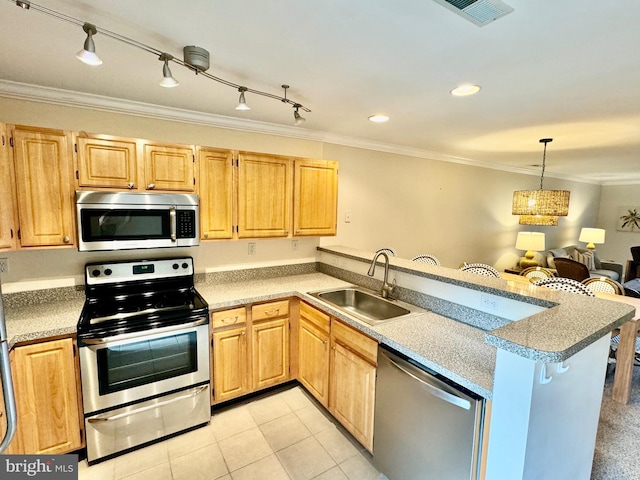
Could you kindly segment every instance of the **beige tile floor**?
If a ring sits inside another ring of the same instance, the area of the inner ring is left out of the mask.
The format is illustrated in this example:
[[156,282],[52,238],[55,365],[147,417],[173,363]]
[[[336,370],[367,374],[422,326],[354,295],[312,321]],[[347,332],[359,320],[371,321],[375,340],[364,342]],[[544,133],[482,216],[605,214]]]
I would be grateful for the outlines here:
[[79,480],[197,480],[201,479],[242,480],[371,480],[386,479],[370,463],[370,454],[328,416],[318,404],[299,386],[278,392],[214,413],[209,425],[171,439],[90,467],[83,460],[79,465]]

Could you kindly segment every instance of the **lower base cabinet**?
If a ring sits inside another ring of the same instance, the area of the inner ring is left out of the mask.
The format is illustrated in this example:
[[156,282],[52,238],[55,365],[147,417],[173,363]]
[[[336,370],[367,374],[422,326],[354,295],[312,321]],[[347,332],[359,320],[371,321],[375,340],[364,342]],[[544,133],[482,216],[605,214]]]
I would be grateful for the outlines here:
[[329,410],[336,419],[366,448],[371,452],[373,451],[373,434],[375,391],[376,367],[378,342],[341,322],[332,318],[331,333],[330,376],[330,389]]
[[72,338],[64,339],[16,347],[11,352],[11,363],[18,419],[16,434],[5,454],[63,454],[80,449],[83,445],[81,427],[83,419],[80,410],[79,384],[75,343]]

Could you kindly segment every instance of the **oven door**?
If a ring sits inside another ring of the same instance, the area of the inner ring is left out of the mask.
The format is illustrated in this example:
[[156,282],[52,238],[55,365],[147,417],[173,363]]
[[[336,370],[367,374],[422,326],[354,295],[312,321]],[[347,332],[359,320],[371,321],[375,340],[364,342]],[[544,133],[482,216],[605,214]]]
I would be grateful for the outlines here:
[[209,382],[209,328],[207,318],[202,318],[191,323],[104,338],[82,339],[79,347],[84,409],[85,414],[101,411],[155,397],[191,386]]

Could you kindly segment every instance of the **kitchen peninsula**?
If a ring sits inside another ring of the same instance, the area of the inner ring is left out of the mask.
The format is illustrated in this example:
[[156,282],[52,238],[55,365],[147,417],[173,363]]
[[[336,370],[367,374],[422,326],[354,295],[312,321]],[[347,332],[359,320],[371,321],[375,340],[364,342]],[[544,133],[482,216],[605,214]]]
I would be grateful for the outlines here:
[[[378,291],[381,282],[365,275],[374,253],[343,247],[319,247],[315,272],[261,280],[217,281],[211,277],[201,275],[197,287],[213,311],[288,297],[303,300],[492,402],[488,445],[486,479],[538,478],[589,478],[608,352],[610,331],[631,318],[634,309],[630,306],[457,271],[393,258],[390,263],[390,277],[397,280],[396,294],[401,301],[417,306],[422,311],[376,326],[367,325],[308,294],[313,291],[356,284]],[[82,295],[71,291],[67,299],[45,304],[19,304],[12,295],[7,295],[7,324],[10,344],[73,333],[82,305]],[[572,443],[569,453],[564,447]]]

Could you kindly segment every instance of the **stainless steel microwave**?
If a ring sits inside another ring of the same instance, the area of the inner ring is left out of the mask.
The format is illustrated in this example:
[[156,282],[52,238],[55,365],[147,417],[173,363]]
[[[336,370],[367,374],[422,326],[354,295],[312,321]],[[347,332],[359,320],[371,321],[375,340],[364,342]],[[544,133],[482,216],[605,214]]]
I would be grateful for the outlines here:
[[78,251],[119,250],[194,246],[199,245],[199,214],[198,195],[192,194],[115,192],[99,191],[76,191],[76,207],[78,231]]

